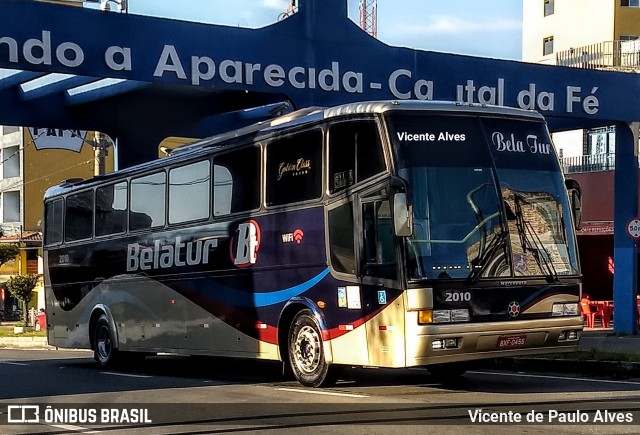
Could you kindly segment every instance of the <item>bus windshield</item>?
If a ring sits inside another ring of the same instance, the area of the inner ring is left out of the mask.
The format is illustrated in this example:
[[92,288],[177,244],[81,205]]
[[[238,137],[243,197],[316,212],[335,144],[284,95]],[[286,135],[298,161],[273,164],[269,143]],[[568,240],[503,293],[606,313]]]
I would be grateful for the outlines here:
[[475,116],[447,116],[402,112],[389,115],[388,119],[399,176],[407,180],[413,206],[414,232],[405,242],[408,275],[410,279],[471,279],[505,277],[545,277],[555,281],[561,275],[573,275],[578,271],[576,248],[564,182],[545,124],[539,121],[503,118],[482,118]]

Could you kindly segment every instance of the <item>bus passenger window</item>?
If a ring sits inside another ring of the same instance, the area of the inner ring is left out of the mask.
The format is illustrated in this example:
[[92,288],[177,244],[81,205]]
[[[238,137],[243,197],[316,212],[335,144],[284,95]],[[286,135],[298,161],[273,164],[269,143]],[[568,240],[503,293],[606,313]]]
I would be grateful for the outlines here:
[[214,197],[213,208],[214,216],[220,216],[257,209],[260,203],[260,163],[260,147],[250,147],[219,156],[214,158]]
[[63,205],[63,199],[59,199],[51,202],[47,202],[45,206],[45,245],[52,245],[62,242],[63,224],[62,225]]
[[131,180],[131,199],[129,223],[130,230],[138,230],[165,225],[166,189],[166,174],[163,172],[154,174]]
[[89,190],[78,194],[68,196],[66,202],[65,237],[65,241],[72,241],[92,238],[93,228],[93,190]]
[[205,219],[209,218],[211,188],[210,185],[210,162],[206,160],[184,166],[171,169],[169,173],[169,223],[179,223]]
[[386,167],[382,145],[375,122],[371,120],[341,122],[334,125],[329,129],[329,191],[333,193],[343,190],[356,183],[360,182],[385,171]]
[[113,184],[102,187],[96,188],[96,219],[95,226],[96,236],[122,233],[126,230],[127,224],[127,182],[120,182],[122,183]]
[[353,204],[350,201],[328,211],[328,227],[330,256],[331,264],[334,270],[350,274],[355,274],[356,264],[355,256],[354,237]]
[[267,145],[267,156],[266,193],[267,205],[274,206],[299,202],[320,198],[322,191],[322,131],[318,129],[301,133],[275,140]]

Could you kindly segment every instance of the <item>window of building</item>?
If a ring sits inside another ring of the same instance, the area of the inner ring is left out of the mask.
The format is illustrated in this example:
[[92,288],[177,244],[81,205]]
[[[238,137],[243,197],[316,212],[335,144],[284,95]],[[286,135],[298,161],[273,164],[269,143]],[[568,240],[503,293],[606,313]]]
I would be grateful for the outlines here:
[[65,225],[65,241],[71,241],[87,239],[92,237],[93,227],[94,194],[93,190],[83,192],[68,196],[66,202]]
[[260,147],[250,147],[225,154],[214,158],[214,201],[213,210],[214,216],[220,216],[257,209],[260,203],[260,166],[261,162],[260,155]]
[[2,205],[3,221],[4,223],[15,222],[20,222],[20,191],[9,191],[2,194]]
[[266,189],[267,205],[272,206],[288,204],[320,198],[322,191],[322,131],[318,129],[293,135],[274,141],[267,145],[267,160]]
[[210,182],[211,178],[210,173],[210,162],[206,160],[180,167],[174,168],[169,171],[169,223],[171,224],[206,219],[210,217],[210,205],[211,189]]
[[2,126],[1,129],[2,134],[5,135],[13,133],[21,131],[20,130],[20,128],[15,126]]
[[18,146],[11,146],[3,149],[2,158],[2,170],[3,178],[6,179],[6,178],[19,177],[20,175],[20,152]]
[[127,227],[127,181],[108,185],[96,189],[96,214],[95,231],[97,236],[123,233]]
[[544,17],[554,14],[554,0],[544,0]]
[[27,261],[33,261],[38,260],[38,253],[37,249],[33,248],[31,249],[27,248],[26,253],[26,257]]
[[166,191],[166,173],[160,172],[131,180],[131,200],[129,222],[129,227],[132,231],[165,225]]
[[366,121],[344,122],[332,126],[329,131],[329,189],[331,193],[339,191],[373,176],[385,171],[384,155],[380,138],[377,132],[376,123],[372,120]]
[[640,0],[621,0],[621,6],[626,7],[640,7]]
[[59,199],[45,204],[45,214],[46,218],[45,231],[45,241],[46,245],[58,244],[62,242],[62,233],[63,229],[62,225],[63,221],[63,199]]
[[638,35],[620,35],[619,40],[624,41],[634,41],[640,39],[640,36]]
[[544,38],[543,43],[543,55],[548,55],[553,53],[553,46],[554,38],[555,37],[552,36]]

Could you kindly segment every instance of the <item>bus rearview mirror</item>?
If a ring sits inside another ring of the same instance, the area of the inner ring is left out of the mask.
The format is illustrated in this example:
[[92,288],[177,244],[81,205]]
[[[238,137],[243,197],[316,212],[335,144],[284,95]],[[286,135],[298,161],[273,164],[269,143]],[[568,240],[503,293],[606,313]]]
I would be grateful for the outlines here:
[[406,193],[402,192],[394,194],[393,206],[394,212],[394,231],[396,236],[406,237],[412,235],[413,231],[412,212],[412,208],[408,203]]
[[576,230],[580,230],[582,226],[582,220],[581,197],[581,186],[576,180],[572,179],[566,179],[565,182],[569,198],[571,210],[573,216],[574,224]]

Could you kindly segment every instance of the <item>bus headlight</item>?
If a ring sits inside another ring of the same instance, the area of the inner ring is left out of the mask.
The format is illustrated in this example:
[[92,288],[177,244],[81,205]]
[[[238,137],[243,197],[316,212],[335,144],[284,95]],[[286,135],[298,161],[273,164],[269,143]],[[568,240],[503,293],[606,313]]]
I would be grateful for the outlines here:
[[552,317],[563,316],[574,316],[578,315],[578,303],[557,303],[552,306]]
[[464,322],[470,321],[470,314],[468,309],[455,309],[451,310],[420,310],[418,313],[418,324],[434,324],[441,323]]
[[451,311],[449,310],[434,310],[433,313],[433,322],[436,323],[450,323],[451,321]]
[[431,346],[432,350],[453,349],[460,348],[461,338],[456,337],[454,338],[436,339],[432,341]]
[[455,310],[451,310],[451,318],[453,322],[468,322],[470,319],[469,310],[467,309],[453,309]]
[[567,331],[562,331],[559,335],[558,340],[559,342],[566,341],[576,341],[579,339],[579,335],[578,330],[565,330]]

